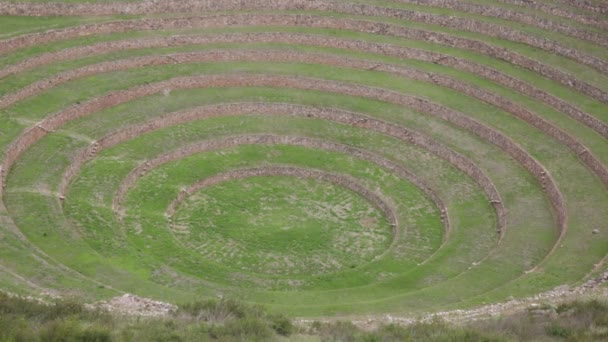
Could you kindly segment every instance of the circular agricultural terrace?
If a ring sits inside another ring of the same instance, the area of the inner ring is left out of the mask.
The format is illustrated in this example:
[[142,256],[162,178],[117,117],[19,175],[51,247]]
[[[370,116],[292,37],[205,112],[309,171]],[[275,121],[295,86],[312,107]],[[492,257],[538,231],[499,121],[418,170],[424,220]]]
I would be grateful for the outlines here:
[[348,0],[45,2],[0,1],[0,289],[16,293],[76,296],[91,301],[129,293],[175,303],[220,296],[234,297],[295,316],[396,313],[401,314],[463,308],[537,294],[563,284],[576,285],[604,270],[608,244],[608,7],[600,1]]

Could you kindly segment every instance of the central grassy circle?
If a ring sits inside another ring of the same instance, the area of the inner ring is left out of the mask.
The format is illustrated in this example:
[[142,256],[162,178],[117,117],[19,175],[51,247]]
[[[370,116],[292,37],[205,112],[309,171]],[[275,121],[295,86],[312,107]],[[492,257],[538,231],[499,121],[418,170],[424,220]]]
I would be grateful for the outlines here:
[[183,202],[174,215],[171,226],[175,235],[182,243],[195,250],[209,260],[240,271],[278,275],[310,274],[314,275],[337,271],[344,268],[353,268],[371,261],[388,248],[392,240],[392,228],[383,212],[357,193],[338,185],[324,181],[284,176],[258,176],[246,178],[230,180],[202,189]]

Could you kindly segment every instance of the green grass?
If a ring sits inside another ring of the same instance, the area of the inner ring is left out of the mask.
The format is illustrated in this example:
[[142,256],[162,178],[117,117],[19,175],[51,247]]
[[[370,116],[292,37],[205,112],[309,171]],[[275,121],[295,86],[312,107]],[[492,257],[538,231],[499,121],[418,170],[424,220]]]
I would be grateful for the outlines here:
[[[29,72],[18,77],[8,77],[3,84],[8,87],[14,87],[23,86],[37,79],[48,75],[48,70],[55,70],[55,72],[63,70],[70,70],[75,67],[106,59],[113,59],[137,55],[148,52],[161,51],[166,53],[177,51],[188,51],[206,49],[214,47],[229,47],[235,45],[213,44],[207,47],[189,47],[185,49],[164,49],[125,51],[121,53],[114,53],[97,57],[57,64],[53,64],[51,69],[47,67],[37,72]],[[602,105],[572,92],[564,87],[558,86],[551,82],[545,82],[527,72],[519,71],[512,76],[525,79],[530,83],[579,106],[586,111],[601,118],[605,118],[605,112]],[[490,87],[497,88],[492,83],[485,81],[466,73],[454,71],[448,68],[438,66],[433,64],[408,60],[405,64],[428,70],[437,70],[441,72],[448,72],[451,76],[475,83],[482,82],[484,87]],[[498,69],[505,74],[514,68],[505,63],[494,63],[488,65]],[[282,30],[316,33],[327,32],[322,30],[295,30],[291,28],[286,28]],[[429,44],[423,45],[417,42],[411,42],[408,46],[419,48],[428,48]],[[437,51],[454,55],[458,53],[456,49],[441,49]],[[404,45],[401,40],[381,38],[385,41]],[[357,39],[364,38],[378,40],[369,35],[356,34]],[[333,53],[351,54],[351,52],[336,50],[329,50]],[[491,90],[497,91],[502,95],[509,92],[501,88]],[[376,55],[362,55],[367,58],[378,58],[387,59]],[[387,61],[394,63],[404,63],[393,58]],[[517,95],[517,102],[524,101],[525,97]],[[469,53],[460,56],[467,58],[474,56]],[[314,51],[327,51],[327,49],[315,48]],[[258,44],[252,46],[270,46],[267,44]],[[546,112],[548,108],[543,108],[540,113]],[[571,127],[572,122],[563,127]],[[353,57],[362,54],[356,52]],[[535,102],[527,100],[528,104]],[[339,36],[346,36],[343,32]],[[438,50],[435,46],[432,50]],[[477,57],[475,61],[481,61]],[[245,31],[252,31],[251,28]],[[306,48],[309,51],[314,49]],[[573,125],[581,125],[576,123]]]
[[[283,12],[271,12],[274,13],[309,13],[315,15],[350,18],[392,23],[402,26],[417,28],[438,32],[443,32],[458,36],[485,41],[493,45],[499,46],[516,52],[568,72],[601,88],[605,86],[606,82],[606,78],[600,73],[589,67],[583,66],[575,62],[564,57],[553,55],[545,51],[522,44],[495,38],[489,37],[479,34],[448,29],[439,26],[423,24],[379,17],[368,17],[356,16],[326,12],[320,12],[287,11]],[[577,48],[595,55],[601,59],[606,57],[606,48],[571,38],[560,35],[552,38],[557,41],[562,42],[568,46],[576,46]],[[19,51],[10,55],[13,57],[27,55],[27,51],[50,51],[42,46],[36,46],[36,47]],[[529,28],[527,33],[535,33],[540,37],[552,37],[552,33],[535,28]],[[433,50],[439,49],[454,50],[458,50],[432,44],[426,43],[427,46],[431,46]],[[118,37],[127,37],[134,33],[123,33],[112,35]],[[99,38],[88,37],[83,39],[91,43]],[[341,34],[336,30],[321,30],[323,31]],[[72,43],[65,42],[53,43],[52,45],[58,44],[63,45]],[[513,25],[520,29],[526,25],[514,24]],[[420,41],[415,41],[414,44],[424,43]],[[300,29],[302,28],[289,28],[289,30]],[[216,29],[212,29],[205,32],[212,32]],[[385,36],[381,39],[391,38]],[[471,54],[470,51],[465,54]],[[403,41],[403,39],[395,39]]]
[[[239,167],[245,163],[253,161],[293,165],[303,164],[316,168],[326,169],[329,159],[333,162],[331,170],[345,172],[352,168],[366,171],[358,172],[357,176],[379,181],[385,178],[381,183],[369,187],[373,189],[379,186],[383,194],[390,197],[395,204],[402,233],[394,248],[392,256],[400,261],[393,265],[387,264],[379,267],[365,266],[365,272],[373,272],[367,278],[382,272],[382,267],[407,269],[428,257],[441,241],[441,224],[434,218],[436,211],[428,204],[415,211],[409,208],[415,203],[424,203],[417,191],[410,186],[401,185],[396,179],[387,178],[387,174],[372,165],[355,161],[328,153],[319,154],[315,160],[309,152],[300,148],[285,148],[243,147],[241,153],[230,152],[220,153],[222,168]],[[220,165],[210,156],[194,164],[195,160],[186,159],[186,163],[181,163],[159,175],[155,173],[142,179],[141,184],[134,190],[130,200],[126,205],[130,208],[135,206],[134,212],[129,212],[130,216],[141,217],[140,226],[145,227],[164,226],[164,218],[151,215],[169,204],[158,197],[170,199],[173,195],[163,196],[158,194],[173,193],[182,185],[215,170],[204,165]],[[310,270],[302,274],[308,274],[307,281],[311,282],[309,278],[318,278],[317,273],[323,273],[320,268],[316,271]],[[262,229],[254,231],[258,239],[266,235]],[[349,257],[353,261],[346,266],[356,265],[356,257]],[[351,276],[361,277],[356,270],[351,270]],[[164,183],[157,182],[162,178],[172,180]],[[234,217],[230,215],[221,215],[231,221]],[[291,239],[283,238],[283,243],[290,244]],[[126,226],[130,228],[135,225],[130,222]],[[265,227],[269,229],[273,226],[269,223]],[[229,261],[223,261],[221,265],[226,265]],[[310,253],[316,256],[321,252]],[[153,235],[161,234],[161,230]],[[228,162],[234,158],[234,162]],[[280,192],[276,195],[280,198]],[[231,157],[226,157],[226,153]],[[209,248],[214,248],[212,244]]]
[[[227,164],[228,161],[225,156],[218,155],[214,158],[221,158],[222,162],[213,162],[211,159],[206,162],[192,165],[180,163],[171,174],[171,176],[157,176],[144,183],[142,189],[147,189],[150,185],[155,184],[154,188],[160,185],[167,186],[170,191],[179,187],[178,185],[173,185],[172,182],[166,183],[168,182],[161,183],[157,181],[158,177],[162,177],[159,179],[174,179],[178,180],[182,178],[181,174],[186,174],[193,173],[185,184],[195,181],[201,175],[198,175],[202,170],[209,169],[207,172],[212,172],[213,169],[209,168],[209,165],[218,165],[215,167],[226,167],[231,164]],[[284,163],[293,163],[300,160],[300,163],[304,162],[309,165],[312,161],[317,160],[315,166],[318,167],[324,168],[331,163],[333,164],[333,170],[337,171],[336,166],[341,164],[344,171],[348,172],[349,168],[353,166],[352,161],[345,160],[343,163],[338,163],[338,159],[335,157],[329,157],[321,158],[317,155],[317,159],[311,159],[309,153],[295,153],[299,150],[289,149],[286,152],[278,153],[277,162]],[[112,191],[102,190],[110,188],[106,182],[103,186],[98,188],[98,190],[92,189],[87,189],[81,193],[85,194],[92,192],[100,193],[100,198],[106,198],[111,201]],[[251,147],[245,150],[248,151],[246,156],[265,159],[270,155],[274,155],[270,151],[266,153],[255,152],[261,147],[253,148]],[[201,128],[193,127],[193,132],[200,136],[203,128],[205,125],[207,130],[215,130],[214,125],[209,122],[205,122]],[[99,167],[105,166],[95,173],[99,174],[101,170],[114,168],[111,166],[113,158],[111,156],[109,159],[105,159],[105,162],[101,163]],[[165,207],[168,203],[162,204],[162,200],[160,204],[156,204],[152,207],[147,209],[149,212],[153,212],[157,208]],[[249,119],[249,123],[246,125],[250,131],[254,127],[257,120]],[[236,162],[241,163],[248,159],[244,159],[238,155],[232,157]],[[82,176],[87,178],[94,177],[91,173],[87,172]],[[300,131],[303,129],[305,122],[301,122],[298,126]],[[136,196],[134,200],[136,204],[141,200],[141,196]],[[363,166],[356,169],[366,170],[369,169],[369,166]],[[407,210],[408,205],[400,206],[401,210]],[[381,171],[378,175],[373,177],[377,177],[381,176],[386,177]],[[218,122],[225,122],[236,121],[234,120],[227,120],[225,119]],[[91,184],[100,184],[98,179]],[[411,199],[412,203],[419,202],[419,200]],[[155,226],[149,223],[143,226]],[[155,202],[150,203],[157,203],[159,199],[157,196]],[[401,187],[397,187],[393,192],[397,191]],[[118,152],[120,154],[125,158],[124,153]],[[409,218],[404,214],[404,220]],[[273,118],[272,121],[276,122],[277,119]],[[317,126],[314,128],[318,129],[322,126]],[[365,174],[370,177],[367,171]],[[270,120],[265,120],[266,122],[270,122]],[[92,176],[87,176],[88,173]],[[424,222],[422,219],[420,223]],[[438,226],[436,229],[440,229]]]
[[[109,122],[121,123],[115,120],[118,118],[112,118],[112,116],[102,115],[97,116],[109,121],[104,124],[99,122],[92,124],[88,124],[97,129],[100,127],[105,127],[105,129],[110,129],[111,125],[108,125]],[[183,105],[183,104],[187,103],[187,98],[196,99],[200,97],[179,96],[179,92],[174,92],[171,96],[174,103]],[[132,108],[138,108],[138,111],[142,113],[146,113],[150,114],[148,110],[154,107],[158,108],[156,104],[148,107],[141,108],[137,102],[135,102]],[[131,110],[128,110],[125,106],[120,106],[115,110],[117,114],[123,113],[126,111],[131,113],[135,113]],[[158,146],[163,144],[160,140],[159,143],[154,144],[145,144],[141,147]],[[129,120],[135,121],[139,120],[136,115],[130,115]],[[200,129],[193,128],[193,132],[200,137]],[[226,100],[226,96],[229,96],[230,93],[222,92],[222,98]],[[179,135],[172,134],[173,138],[174,138],[185,133],[182,129]],[[233,131],[235,129],[232,127],[224,127],[225,130]],[[174,141],[175,145],[183,144],[183,141],[176,140],[178,141]],[[520,200],[521,202],[521,196],[517,197],[513,197],[513,201]],[[243,95],[242,91],[235,91],[235,96],[237,96],[236,93]],[[526,205],[525,207],[522,207],[522,212],[529,209]],[[504,183],[509,183],[510,178],[506,178]],[[323,97],[315,96],[315,100],[318,100]],[[547,219],[543,218],[538,222],[547,221]],[[351,143],[355,140],[350,137],[349,140]],[[24,179],[24,183],[30,183],[30,181]],[[534,258],[528,261],[534,264]],[[87,131],[78,130],[79,132],[84,133]],[[253,127],[250,123],[246,127]],[[184,91],[186,94],[193,91]],[[160,96],[159,99],[161,101],[164,99]],[[426,125],[428,126],[428,121],[426,121]],[[529,243],[529,237],[526,237]],[[529,215],[525,216],[529,219]],[[48,166],[45,166],[47,169],[48,171]],[[276,97],[276,91],[274,91]],[[462,141],[462,138],[459,139]]]
[[[203,124],[205,125],[200,128],[194,127],[189,127],[193,133],[193,135],[200,138],[202,131],[200,129],[204,127],[209,130],[216,131],[207,121]],[[154,146],[160,146],[164,145],[161,143],[152,143],[148,142],[147,144],[140,145],[141,152],[147,148],[145,147]],[[184,141],[175,141],[175,135],[168,135],[173,137],[173,143],[177,146],[184,144]],[[116,113],[124,113],[125,108],[118,108]],[[89,196],[85,194],[95,193],[96,192],[93,190],[83,192],[83,195]],[[248,123],[245,127],[249,127],[249,129],[256,126],[252,123]],[[224,124],[225,129],[230,129],[230,131],[234,132],[234,126],[230,127],[230,126],[226,127]],[[295,126],[300,130],[305,126],[303,124],[299,124]],[[455,268],[449,267],[446,271],[450,270],[451,272],[455,272]],[[328,134],[323,132],[317,132],[321,136],[325,136]],[[124,152],[122,153],[119,152],[119,155],[121,155],[121,159],[125,158]],[[186,167],[185,166],[184,170],[196,169],[198,168]],[[183,129],[179,129],[179,130],[182,136],[185,133]],[[139,159],[142,155],[139,152],[135,152]],[[102,182],[100,184],[102,188],[107,188],[107,184],[104,186]],[[315,127],[315,131],[318,131],[322,126]],[[273,123],[276,125],[277,124],[276,119],[273,119]],[[200,97],[187,96],[190,98],[201,98]],[[350,138],[351,143],[355,141],[354,139]],[[285,125],[278,125],[278,127],[285,127]],[[464,206],[469,210],[470,210],[470,206]],[[176,91],[175,94],[177,96],[180,94]],[[148,112],[144,107],[143,112]],[[462,193],[458,194],[461,198]],[[95,125],[99,127],[104,125]],[[216,163],[211,163],[212,166]],[[399,149],[403,150],[401,146]],[[112,167],[108,168],[112,170]],[[99,231],[103,231],[101,228]],[[109,160],[114,159],[113,157]],[[487,231],[490,233],[492,231]],[[242,123],[239,125],[242,126]],[[107,118],[107,116],[103,116]],[[135,119],[137,118],[132,118]],[[169,147],[171,146],[166,146]]]
[[368,203],[333,185],[320,183],[312,180],[295,180],[290,177],[266,177],[261,179],[257,178],[234,181],[213,186],[188,200],[176,214],[173,224],[173,232],[181,243],[214,261],[238,269],[244,268],[265,274],[305,274],[316,275],[345,268],[354,268],[363,263],[367,263],[390,246],[392,231],[382,213]]
[[[98,179],[91,184],[94,184],[101,185],[101,188],[106,189],[108,189],[107,185],[102,185],[105,184]],[[200,140],[200,135],[202,132],[200,128],[192,127],[191,127],[193,134],[195,131],[197,136],[198,135]],[[205,123],[205,126],[207,126],[207,129],[213,131],[218,131],[213,126],[208,123]],[[107,174],[103,171],[104,169],[100,169],[100,175],[106,175],[102,177],[107,179]],[[245,126],[249,128],[249,131],[252,127],[256,127],[255,126],[252,121],[251,123],[250,123]],[[108,233],[112,232],[105,229],[97,229],[95,230],[99,232],[98,234],[102,233],[103,231],[107,231]],[[86,193],[94,193],[97,191],[93,190],[86,190],[83,195],[86,196]],[[96,210],[96,215],[94,216],[98,217],[102,212],[101,210],[97,209]],[[483,223],[483,221],[481,221],[480,227],[487,227],[488,223]],[[273,118],[269,123],[272,122],[276,125],[277,124],[276,119],[277,118]],[[296,125],[299,129],[300,131],[304,126],[301,124],[297,125]],[[187,167],[183,170],[188,170],[192,169],[196,170],[198,168],[191,168]],[[105,169],[108,170],[115,169],[114,167],[106,167]],[[317,131],[318,131],[321,126],[317,126],[313,129]],[[139,145],[142,147],[147,146],[151,146],[149,141],[148,144],[144,145]],[[492,230],[486,230],[490,235],[491,237],[492,235]],[[179,141],[175,143],[177,144],[181,144],[185,142],[184,141]],[[111,158],[107,160],[110,161],[115,158]],[[92,223],[87,221],[88,225]],[[120,156],[122,153],[118,152]],[[225,124],[221,125],[225,127]],[[364,135],[360,135],[361,138]],[[321,163],[324,160],[320,160]],[[98,239],[102,241],[104,240],[102,239]],[[74,245],[72,245],[72,248],[74,248]],[[144,288],[140,288],[141,291]],[[287,127],[283,125],[282,125],[280,126]],[[124,158],[124,154],[123,153],[123,158]],[[76,202],[80,202],[81,201],[76,201]],[[184,136],[183,134],[182,132],[182,136]],[[123,265],[124,268],[124,264],[120,264]],[[422,167],[422,165],[419,166]],[[490,225],[492,225],[491,222]],[[108,247],[111,248],[111,246]],[[224,121],[226,120],[221,120]],[[150,143],[153,144],[155,143]],[[169,147],[171,146],[166,146]],[[113,250],[115,249],[110,249]]]
[[[416,312],[467,307],[540,292],[562,284],[578,283],[606,254],[608,242],[603,227],[608,218],[608,194],[602,183],[586,169],[578,158],[553,139],[497,108],[449,89],[380,72],[301,63],[220,62],[156,66],[101,74],[70,81],[0,111],[0,150],[5,150],[23,129],[74,104],[114,91],[177,77],[220,74],[295,75],[382,88],[438,102],[498,130],[514,140],[548,170],[563,193],[568,209],[568,231],[553,254],[546,257],[558,237],[551,207],[539,183],[507,154],[471,133],[435,117],[370,98],[294,88],[251,87],[186,89],[139,98],[75,120],[41,139],[21,156],[9,173],[4,202],[7,212],[0,212],[0,287],[25,294],[57,290],[88,301],[128,292],[173,302],[183,302],[225,295],[267,305],[270,310],[294,316],[310,316]],[[76,152],[115,130],[181,110],[233,102],[289,103],[350,110],[418,131],[471,159],[495,184],[507,209],[507,231],[498,244],[495,214],[479,186],[449,163],[418,146],[365,129],[294,115],[227,115],[158,129],[103,150],[80,170],[63,202],[56,195],[62,175]],[[393,63],[450,76],[496,93],[529,109],[581,140],[600,161],[608,163],[608,143],[592,130],[547,106],[477,76],[435,64],[330,48],[254,43],[120,51],[55,63],[2,79],[0,93],[5,94],[60,72],[104,61],[156,54],[219,49],[244,49],[319,52]],[[238,32],[297,32],[381,42],[455,55],[501,70],[580,107],[600,119],[606,119],[606,106],[527,71],[468,51],[438,46],[433,43],[336,30],[275,27],[248,27],[115,34],[81,38],[28,48],[0,57],[3,67],[48,51],[106,41],[163,35]],[[366,160],[333,151],[293,145],[243,145],[199,153],[161,165],[140,178],[126,196],[123,220],[112,210],[112,201],[122,180],[137,164],[189,144],[250,134],[273,134],[319,139],[363,149],[406,167],[437,191],[447,207],[452,229],[446,241],[438,209],[411,183]],[[355,193],[331,183],[282,177],[258,177],[224,182],[199,191],[180,206],[173,220],[163,214],[181,189],[207,177],[237,169],[278,165],[310,168],[352,177],[361,185],[376,192],[394,208],[399,224],[395,238],[379,210]],[[605,87],[607,77],[567,60],[522,45],[462,32],[454,34],[487,41],[568,71],[589,82]],[[1,31],[6,36],[106,18],[10,19]],[[240,326],[205,330],[206,335],[260,329],[266,338],[279,322],[242,321]],[[604,57],[605,50],[558,35],[547,37]],[[547,334],[573,334],[568,327],[550,325]],[[399,25],[448,32],[453,30],[399,21]],[[60,327],[83,333],[75,322]],[[542,35],[543,31],[524,26],[525,32]],[[348,327],[334,327],[350,337]],[[424,11],[443,14],[442,8]],[[369,20],[397,22],[368,16]]]

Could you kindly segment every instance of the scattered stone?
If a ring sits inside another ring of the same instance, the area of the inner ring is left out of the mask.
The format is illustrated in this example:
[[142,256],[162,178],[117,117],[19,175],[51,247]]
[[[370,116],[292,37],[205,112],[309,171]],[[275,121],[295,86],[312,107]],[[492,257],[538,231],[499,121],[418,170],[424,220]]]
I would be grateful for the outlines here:
[[149,299],[130,294],[126,294],[122,296],[113,298],[108,301],[102,301],[90,305],[90,307],[104,309],[118,314],[131,315],[154,317],[163,316],[167,315],[178,308],[174,305],[159,301]]
[[592,234],[599,234],[600,233],[599,229],[593,229],[592,232]]

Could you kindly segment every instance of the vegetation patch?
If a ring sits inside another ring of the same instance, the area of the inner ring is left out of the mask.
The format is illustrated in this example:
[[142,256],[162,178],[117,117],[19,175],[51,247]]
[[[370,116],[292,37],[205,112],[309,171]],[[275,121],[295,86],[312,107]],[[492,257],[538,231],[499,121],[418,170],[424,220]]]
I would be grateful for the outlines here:
[[223,264],[236,270],[284,275],[295,274],[317,275],[349,267],[354,268],[369,261],[389,247],[392,240],[392,230],[383,214],[376,208],[352,192],[328,183],[284,177],[259,177],[226,182],[202,190],[187,200],[175,214],[172,229],[181,242],[215,262]]

